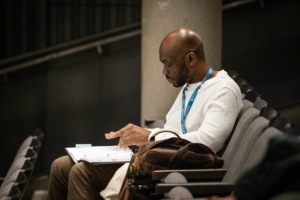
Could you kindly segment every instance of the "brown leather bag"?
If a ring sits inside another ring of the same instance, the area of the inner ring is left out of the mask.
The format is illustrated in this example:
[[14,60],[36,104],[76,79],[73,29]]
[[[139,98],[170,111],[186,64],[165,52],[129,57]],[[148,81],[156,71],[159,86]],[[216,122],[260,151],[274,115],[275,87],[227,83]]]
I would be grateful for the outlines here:
[[[223,162],[222,158],[218,157],[216,153],[204,144],[198,143],[193,143],[181,138],[174,132],[170,131],[162,130],[153,136],[150,141],[139,147],[138,151],[133,156],[129,165],[127,176],[124,180],[119,195],[119,200],[138,199],[147,199],[143,194],[139,197],[130,195],[130,190],[131,186],[137,182],[137,179],[140,179],[138,184],[141,185],[141,176],[144,180],[146,185],[151,174],[154,170],[175,169],[192,169],[215,168],[220,168],[223,166]],[[169,132],[173,133],[177,137],[158,141],[152,141],[156,135],[163,132]]]

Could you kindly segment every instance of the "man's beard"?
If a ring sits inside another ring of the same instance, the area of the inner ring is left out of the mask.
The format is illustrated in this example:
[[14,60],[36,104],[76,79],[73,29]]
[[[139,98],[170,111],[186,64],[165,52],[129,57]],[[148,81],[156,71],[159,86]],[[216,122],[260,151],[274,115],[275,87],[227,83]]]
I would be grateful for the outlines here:
[[177,87],[181,87],[187,82],[185,81],[181,80],[183,81],[178,81],[173,83],[173,86],[179,88]]
[[188,78],[188,71],[186,67],[184,66],[182,66],[181,69],[182,69],[179,74],[178,77],[173,84],[174,87],[181,87],[187,82]]

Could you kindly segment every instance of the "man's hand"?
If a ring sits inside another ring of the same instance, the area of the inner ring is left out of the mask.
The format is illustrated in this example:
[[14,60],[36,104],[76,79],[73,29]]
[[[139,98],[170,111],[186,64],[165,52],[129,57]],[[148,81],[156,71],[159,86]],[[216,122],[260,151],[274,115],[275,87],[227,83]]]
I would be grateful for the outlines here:
[[123,148],[125,148],[131,145],[135,145],[140,146],[144,144],[144,143],[148,141],[148,138],[150,134],[150,131],[146,129],[132,124],[129,124],[127,125],[121,129],[115,132],[106,133],[105,135],[106,139],[111,139],[115,138],[120,137],[118,145]]

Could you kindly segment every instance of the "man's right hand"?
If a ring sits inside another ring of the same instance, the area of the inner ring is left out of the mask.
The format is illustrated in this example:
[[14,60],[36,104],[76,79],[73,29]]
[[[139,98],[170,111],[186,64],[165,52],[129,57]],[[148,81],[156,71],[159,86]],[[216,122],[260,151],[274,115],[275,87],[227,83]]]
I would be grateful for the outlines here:
[[106,139],[113,139],[119,137],[120,137],[118,146],[119,145],[121,148],[125,148],[131,145],[135,145],[140,146],[147,142],[150,134],[150,131],[144,128],[137,126],[133,124],[129,124],[127,125],[121,129],[115,132],[106,133],[105,135]]

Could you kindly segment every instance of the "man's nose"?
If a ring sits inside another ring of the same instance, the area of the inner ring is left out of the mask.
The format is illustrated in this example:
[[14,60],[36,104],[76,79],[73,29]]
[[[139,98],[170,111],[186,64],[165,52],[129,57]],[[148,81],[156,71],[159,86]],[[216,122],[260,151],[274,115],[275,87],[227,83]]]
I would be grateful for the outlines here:
[[164,65],[162,69],[162,74],[167,75],[168,73],[168,71],[166,67]]

